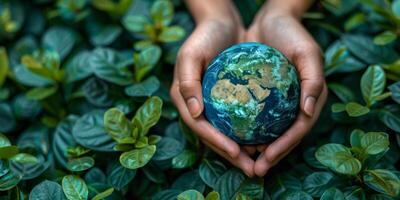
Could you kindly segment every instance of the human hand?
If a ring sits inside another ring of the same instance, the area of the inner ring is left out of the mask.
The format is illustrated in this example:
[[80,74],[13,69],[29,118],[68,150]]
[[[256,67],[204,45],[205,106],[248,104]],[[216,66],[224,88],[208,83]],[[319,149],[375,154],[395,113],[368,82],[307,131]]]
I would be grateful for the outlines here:
[[284,134],[271,144],[265,145],[259,145],[257,148],[261,153],[255,163],[254,172],[257,176],[264,176],[271,167],[275,165],[293,149],[311,129],[318,118],[327,97],[327,89],[323,73],[323,63],[320,49],[312,37],[305,29],[296,15],[289,12],[281,12],[277,9],[274,13],[273,9],[266,12],[260,12],[246,34],[246,41],[252,41],[264,43],[279,50],[293,63],[297,70],[300,78],[301,88],[300,111],[297,118],[293,124]]
[[[212,12],[207,15],[201,15],[197,13],[197,16],[202,16],[196,19],[197,25],[194,31],[185,42],[182,46],[178,54],[174,74],[174,79],[171,87],[170,94],[183,120],[199,137],[204,143],[220,155],[242,170],[249,176],[253,176],[254,172],[254,160],[251,159],[245,149],[239,147],[239,145],[217,130],[206,120],[202,114],[204,108],[202,95],[201,78],[204,71],[207,67],[209,62],[219,53],[224,49],[242,40],[244,35],[244,29],[241,23],[239,16],[233,6],[231,10],[225,14],[222,12]],[[251,148],[247,147],[247,151],[254,152],[256,147]],[[220,16],[212,16],[216,14]],[[215,4],[210,5],[217,6]]]

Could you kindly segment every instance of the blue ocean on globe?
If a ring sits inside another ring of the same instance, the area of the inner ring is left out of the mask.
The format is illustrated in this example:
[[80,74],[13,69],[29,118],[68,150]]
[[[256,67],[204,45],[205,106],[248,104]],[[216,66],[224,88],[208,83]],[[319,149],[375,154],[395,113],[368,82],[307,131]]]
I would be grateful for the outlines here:
[[205,115],[209,122],[221,132],[240,144],[260,144],[269,143],[273,141],[285,132],[291,125],[297,116],[299,108],[300,88],[298,76],[295,68],[282,53],[275,49],[266,45],[258,43],[240,43],[225,50],[216,57],[209,65],[204,75],[202,83],[203,100],[205,107]]

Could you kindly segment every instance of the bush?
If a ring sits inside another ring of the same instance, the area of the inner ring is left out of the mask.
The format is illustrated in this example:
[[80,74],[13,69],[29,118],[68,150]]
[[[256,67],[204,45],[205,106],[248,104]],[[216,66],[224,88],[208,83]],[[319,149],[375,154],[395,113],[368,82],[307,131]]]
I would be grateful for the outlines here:
[[[194,24],[182,2],[165,0],[57,0],[12,1],[2,0],[0,6],[0,199],[141,199],[177,199],[181,200],[204,199],[210,200],[245,199],[400,199],[400,174],[398,170],[400,154],[400,57],[399,53],[400,19],[400,0],[370,0],[321,0],[304,17],[304,22],[325,52],[325,72],[330,94],[326,105],[316,126],[297,148],[263,178],[249,178],[200,143],[198,138],[181,122],[168,94],[176,53],[185,37],[193,30]],[[250,22],[262,1],[236,1],[246,23]]]

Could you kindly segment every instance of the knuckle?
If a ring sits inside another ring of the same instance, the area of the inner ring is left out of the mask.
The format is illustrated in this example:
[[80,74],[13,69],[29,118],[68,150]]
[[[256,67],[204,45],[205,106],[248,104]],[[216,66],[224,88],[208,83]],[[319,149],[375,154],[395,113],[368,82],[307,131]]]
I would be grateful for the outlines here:
[[182,94],[186,94],[191,92],[194,91],[197,86],[197,82],[192,80],[181,80],[179,83],[179,89]]

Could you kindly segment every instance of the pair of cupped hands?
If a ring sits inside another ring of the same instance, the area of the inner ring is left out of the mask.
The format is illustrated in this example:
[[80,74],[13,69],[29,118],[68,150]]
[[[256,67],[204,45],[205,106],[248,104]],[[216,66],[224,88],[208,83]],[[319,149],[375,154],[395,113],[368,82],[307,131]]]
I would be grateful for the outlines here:
[[[183,44],[178,54],[174,74],[174,78],[170,92],[172,99],[185,123],[197,134],[201,141],[221,156],[240,169],[249,177],[258,176],[262,177],[294,148],[310,130],[316,121],[326,100],[327,90],[323,73],[323,63],[320,48],[300,22],[300,17],[288,12],[265,12],[259,11],[250,27],[246,30],[242,24],[240,17],[234,7],[226,13],[220,12],[205,16],[195,17],[197,26],[194,31]],[[207,121],[202,113],[204,109],[201,82],[203,73],[212,59],[225,48],[241,42],[258,42],[266,44],[279,50],[293,63],[297,70],[301,84],[300,110],[294,123],[284,134],[272,143],[249,146],[241,146],[217,130]],[[255,161],[250,157],[257,152],[261,152]]]

